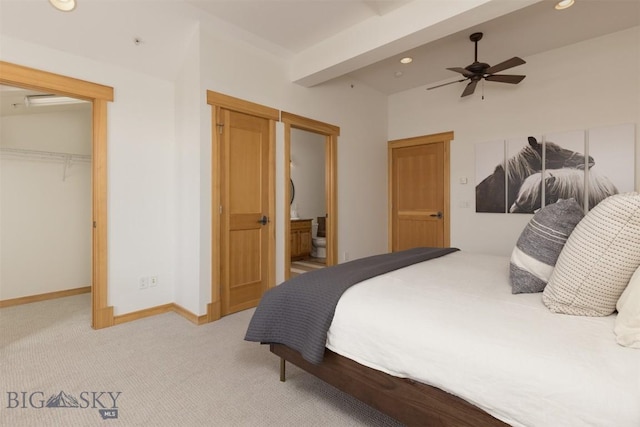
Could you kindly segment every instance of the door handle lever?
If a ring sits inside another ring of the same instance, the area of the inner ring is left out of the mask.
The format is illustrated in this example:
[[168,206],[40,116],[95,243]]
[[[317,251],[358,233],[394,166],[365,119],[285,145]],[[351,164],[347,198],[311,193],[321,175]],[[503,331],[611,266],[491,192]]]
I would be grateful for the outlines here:
[[266,225],[269,221],[268,217],[264,215],[263,215],[261,219],[257,221],[259,223],[263,225]]
[[438,217],[436,218],[441,219],[443,217],[443,213],[439,211],[435,214],[431,214],[428,216],[433,217]]

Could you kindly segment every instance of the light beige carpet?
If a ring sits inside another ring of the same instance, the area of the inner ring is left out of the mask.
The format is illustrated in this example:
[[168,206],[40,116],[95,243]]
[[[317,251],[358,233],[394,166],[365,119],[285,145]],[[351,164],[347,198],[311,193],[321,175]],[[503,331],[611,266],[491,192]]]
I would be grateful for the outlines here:
[[[90,294],[76,296],[8,308],[0,309],[0,426],[320,426],[398,426],[395,421],[289,364],[286,383],[279,382],[279,360],[264,346],[242,340],[253,309],[237,313],[210,324],[196,326],[172,312],[97,331],[90,328]],[[60,396],[54,403],[65,407],[43,407],[51,396]],[[114,415],[117,408],[117,419],[102,419]]]

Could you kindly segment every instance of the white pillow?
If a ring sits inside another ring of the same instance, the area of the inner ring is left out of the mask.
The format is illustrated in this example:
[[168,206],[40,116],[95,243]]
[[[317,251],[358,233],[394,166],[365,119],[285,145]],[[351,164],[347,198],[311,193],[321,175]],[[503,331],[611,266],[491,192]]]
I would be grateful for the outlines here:
[[550,279],[543,293],[543,302],[553,312],[573,315],[590,316],[608,316],[614,312],[618,300],[635,271],[640,265],[640,193],[624,193],[611,196],[601,202],[587,214],[570,235],[558,259]]
[[617,303],[618,316],[617,316],[614,330],[618,344],[629,347],[640,349],[640,268],[638,268],[633,275],[629,283]]

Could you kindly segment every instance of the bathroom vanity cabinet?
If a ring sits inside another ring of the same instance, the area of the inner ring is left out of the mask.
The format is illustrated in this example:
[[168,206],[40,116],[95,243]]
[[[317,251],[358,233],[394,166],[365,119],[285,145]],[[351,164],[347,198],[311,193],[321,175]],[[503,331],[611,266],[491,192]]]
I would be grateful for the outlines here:
[[310,256],[312,245],[312,219],[297,219],[295,220],[291,220],[290,229],[290,245],[291,261],[300,260]]

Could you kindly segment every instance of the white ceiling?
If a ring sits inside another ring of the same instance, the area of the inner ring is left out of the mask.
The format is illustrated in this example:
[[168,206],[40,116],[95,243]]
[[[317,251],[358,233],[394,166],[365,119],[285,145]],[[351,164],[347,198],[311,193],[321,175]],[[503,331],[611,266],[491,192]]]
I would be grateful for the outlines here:
[[[472,32],[481,31],[485,34],[479,45],[479,60],[493,65],[514,56],[525,58],[531,55],[640,24],[640,0],[577,0],[574,6],[564,11],[554,11],[552,0],[79,0],[77,9],[70,13],[58,12],[44,0],[0,0],[0,34],[103,62],[121,66],[169,80],[176,79],[184,52],[199,24],[279,56],[290,63],[291,80],[308,87],[345,75],[388,94],[458,78],[458,74],[446,70],[447,67],[463,67],[473,62],[473,44],[467,39]],[[398,59],[408,54],[415,59],[410,65],[400,66]],[[527,74],[526,64],[505,73]],[[397,71],[402,71],[402,77],[394,77]]]
[[[576,4],[568,10],[557,11],[547,2],[541,2],[453,34],[441,39],[391,57],[351,73],[353,77],[370,85],[387,94],[398,92],[448,79],[452,81],[459,79],[461,75],[445,69],[449,67],[465,67],[474,61],[474,44],[469,39],[469,35],[477,31],[485,34],[478,44],[478,61],[494,65],[515,56],[523,58],[533,55],[632,27],[640,24],[640,1],[576,0]],[[499,74],[526,74],[526,64]],[[399,58],[410,55],[415,60],[407,66],[400,65]],[[399,79],[394,75],[397,70],[403,73]],[[466,83],[460,83],[460,92],[464,87]]]
[[334,35],[375,16],[382,16],[412,0],[234,0],[186,0],[186,2],[274,44],[294,55]]
[[[398,49],[387,53],[385,58],[347,72],[350,76],[371,86],[384,93],[389,94],[442,81],[446,79],[457,80],[459,75],[445,69],[449,67],[464,67],[472,63],[474,58],[474,47],[468,36],[475,31],[484,32],[484,38],[479,43],[479,61],[493,65],[515,56],[525,57],[628,28],[640,24],[640,0],[576,0],[574,7],[561,11],[554,10],[555,0],[527,2],[532,4],[507,14],[457,31],[446,36],[410,49]],[[346,0],[255,0],[233,1],[185,0],[190,4],[261,38],[295,56],[331,37],[335,37],[364,22],[379,19],[392,12],[409,7],[410,3],[430,1],[435,4],[437,0],[404,0],[370,1]],[[400,64],[399,59],[409,55],[415,60],[409,65]],[[526,65],[504,73],[526,74]],[[527,3],[517,0],[509,0],[513,3]],[[403,73],[399,78],[397,72]]]

